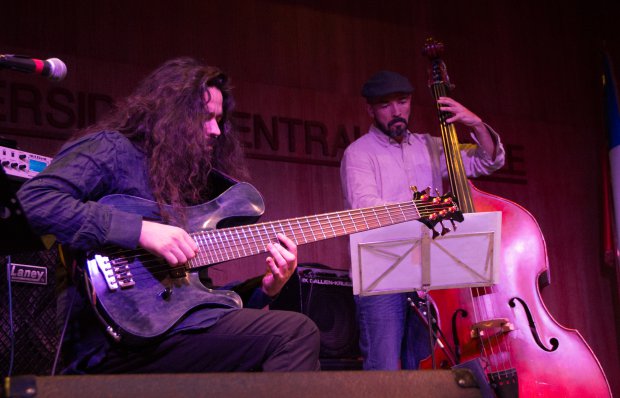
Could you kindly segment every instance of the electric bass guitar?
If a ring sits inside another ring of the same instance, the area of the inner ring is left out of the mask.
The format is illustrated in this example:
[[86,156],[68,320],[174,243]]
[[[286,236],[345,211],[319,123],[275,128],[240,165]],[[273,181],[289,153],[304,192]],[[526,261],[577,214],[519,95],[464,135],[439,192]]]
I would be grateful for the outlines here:
[[[264,213],[264,202],[259,192],[252,185],[241,182],[233,185],[216,198],[204,204],[184,208],[176,212],[170,205],[161,208],[173,225],[183,225],[199,246],[198,254],[183,266],[171,267],[163,260],[141,249],[125,249],[110,247],[88,255],[85,276],[88,294],[98,316],[104,323],[108,332],[115,340],[135,344],[158,338],[168,331],[188,313],[205,305],[242,307],[239,296],[231,291],[209,289],[202,284],[197,273],[199,269],[220,263],[266,252],[268,243],[277,241],[277,233],[283,233],[299,245],[413,220],[419,220],[432,229],[435,235],[449,231],[443,224],[443,220],[462,222],[463,218],[452,195],[432,197],[429,189],[419,192],[414,187],[412,201],[248,225],[238,224],[256,221]],[[153,201],[125,195],[109,195],[98,201],[120,210],[142,215],[145,220],[161,221],[160,206]],[[434,231],[437,224],[442,224],[441,232]]]

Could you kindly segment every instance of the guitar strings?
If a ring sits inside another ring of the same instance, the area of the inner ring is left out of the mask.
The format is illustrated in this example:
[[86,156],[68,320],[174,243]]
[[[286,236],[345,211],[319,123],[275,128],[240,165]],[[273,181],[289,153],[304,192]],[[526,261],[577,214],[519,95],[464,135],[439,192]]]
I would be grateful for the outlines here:
[[[276,232],[282,232],[287,235],[298,245],[342,235],[339,231],[351,233],[360,230],[372,229],[388,224],[393,224],[430,216],[439,210],[443,204],[422,202],[416,207],[414,203],[406,202],[370,208],[374,211],[372,217],[364,216],[368,209],[361,209],[339,212],[344,215],[337,220],[340,226],[331,224],[331,232],[321,227],[321,218],[327,219],[338,212],[287,220],[287,226],[281,221],[277,221],[230,228],[195,232],[190,235],[197,239],[200,246],[208,249],[211,244],[212,250],[199,250],[196,257],[184,264],[175,268],[187,271],[197,267],[212,265],[233,259],[257,254],[268,251],[265,242],[277,242]],[[141,249],[121,249],[114,252],[104,253],[109,256],[121,257],[125,259],[140,260],[145,272],[138,272],[132,265],[132,261],[128,261],[127,267],[136,273],[132,275],[134,281],[139,282],[142,276],[157,276],[171,271],[170,266],[161,259]],[[239,239],[247,241],[240,243]],[[250,232],[250,238],[246,232]],[[279,227],[277,231],[275,226]]]
[[[192,234],[199,242],[204,247],[213,246],[219,243],[219,250],[211,250],[212,254],[212,259],[207,261],[213,263],[217,263],[246,255],[251,255],[266,251],[266,243],[277,241],[275,237],[277,232],[273,226],[280,224],[279,231],[288,235],[298,244],[303,244],[309,241],[305,236],[309,236],[307,230],[310,229],[316,241],[316,235],[320,235],[315,225],[321,219],[310,219],[305,221],[303,225],[299,223],[298,232],[293,224],[295,220],[289,221],[290,225],[286,226],[276,222],[250,225],[218,230],[202,231]],[[229,239],[236,236],[240,237],[244,236],[248,244],[252,246],[247,235],[244,230],[248,230],[255,247],[249,247],[250,253],[248,254],[245,248],[239,249],[239,242]],[[140,257],[139,251],[135,250],[119,250],[115,254],[120,255]],[[204,251],[200,251],[196,259],[200,260],[204,259]],[[360,218],[356,216],[352,218],[355,224],[360,224]],[[353,224],[347,220],[342,222],[345,228]],[[238,254],[226,254],[234,249]],[[383,222],[388,222],[387,218],[383,217]],[[325,234],[322,238],[330,237],[330,235]],[[303,235],[303,241],[298,237]],[[237,231],[243,231],[241,234]],[[313,233],[316,229],[317,233]],[[245,253],[241,253],[242,249]]]
[[[406,221],[417,217],[411,217],[411,214],[407,214],[405,218],[400,219],[395,222],[392,217],[388,213],[389,221],[385,216],[383,210],[375,210],[373,217],[379,221],[374,223],[362,214],[357,214],[366,209],[359,209],[359,210],[349,212],[354,216],[347,219],[342,217],[339,220],[341,225],[353,232],[358,230],[357,225],[362,224],[359,220],[363,218],[365,226],[360,229],[364,230],[379,227],[386,224],[393,224]],[[320,227],[321,218],[329,219],[330,214],[324,214],[322,215],[286,220],[288,225],[291,230],[289,234],[294,235],[297,244],[303,244],[309,242],[305,237],[303,242],[296,238],[297,234],[294,229],[298,228],[303,236],[309,235],[304,231],[309,228],[314,235],[315,225],[318,221]],[[228,231],[233,231],[241,229],[249,229],[264,230],[266,225],[273,230],[272,225],[283,225],[284,221],[275,221],[259,224],[253,224],[224,229],[220,229],[195,232],[189,235],[222,234]],[[385,207],[397,207],[404,212],[408,212],[411,210],[406,205],[398,204],[396,205],[389,205]],[[137,249],[119,249],[115,254],[121,255]],[[266,234],[253,232],[252,236],[258,235],[258,239],[263,240],[272,241],[264,238]],[[431,212],[421,212],[423,216],[429,216],[436,211]],[[333,237],[324,233],[324,229],[322,229],[324,238]],[[436,205],[432,205],[432,209],[436,210]],[[354,228],[347,227],[347,225],[354,225]],[[222,247],[229,248],[225,243]],[[221,261],[227,260],[227,257],[220,260]],[[297,221],[304,221],[302,224]],[[292,225],[296,222],[297,226]],[[371,228],[368,224],[372,224]],[[350,220],[354,221],[351,224]]]

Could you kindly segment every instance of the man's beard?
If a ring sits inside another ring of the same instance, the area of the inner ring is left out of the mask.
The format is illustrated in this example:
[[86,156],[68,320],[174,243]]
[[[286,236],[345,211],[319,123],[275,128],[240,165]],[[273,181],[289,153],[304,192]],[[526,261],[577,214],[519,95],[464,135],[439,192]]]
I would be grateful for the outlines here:
[[393,139],[397,139],[402,138],[406,135],[408,127],[408,123],[406,119],[399,117],[397,117],[388,122],[387,126],[382,124],[376,120],[376,124],[379,129],[385,134]]
[[207,151],[206,155],[209,157],[211,157],[217,144],[217,137],[215,136],[208,136],[207,138],[206,145]]

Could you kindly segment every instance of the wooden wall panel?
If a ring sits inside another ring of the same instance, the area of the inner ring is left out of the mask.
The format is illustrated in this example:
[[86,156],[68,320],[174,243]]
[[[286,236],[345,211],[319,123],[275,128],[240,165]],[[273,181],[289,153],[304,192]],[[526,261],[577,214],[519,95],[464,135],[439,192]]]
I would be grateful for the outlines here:
[[[16,139],[24,150],[51,155],[78,124],[63,128],[34,123],[28,110],[21,109],[16,120],[10,118],[12,83],[26,84],[45,94],[53,87],[65,88],[76,98],[68,105],[78,115],[79,93],[104,94],[113,98],[125,95],[142,75],[164,60],[177,55],[192,55],[224,68],[235,81],[239,124],[246,129],[248,161],[253,171],[253,182],[264,194],[268,208],[263,220],[294,217],[343,209],[338,173],[338,130],[343,127],[346,139],[353,140],[356,131],[365,131],[369,123],[358,90],[365,79],[379,69],[388,68],[409,75],[414,85],[414,130],[437,132],[433,103],[426,87],[426,61],[420,54],[425,38],[432,34],[446,43],[445,59],[456,88],[453,95],[495,127],[514,154],[496,179],[482,179],[475,183],[480,189],[511,199],[528,209],[537,219],[547,242],[552,284],[542,291],[547,307],[561,324],[580,330],[610,375],[620,374],[620,309],[616,271],[602,263],[601,155],[606,147],[600,82],[603,41],[615,61],[616,73],[620,77],[620,37],[616,28],[620,6],[611,0],[596,0],[588,4],[574,1],[550,4],[531,1],[513,2],[482,1],[473,3],[451,0],[442,2],[397,0],[351,2],[320,0],[222,0],[173,2],[140,0],[129,2],[67,0],[60,9],[55,3],[33,1],[13,3],[3,8],[0,17],[0,54],[23,50],[41,58],[58,56],[69,64],[69,78],[54,87],[42,79],[0,71],[0,135]],[[300,247],[300,261],[324,263],[337,268],[348,267],[346,238]],[[236,279],[263,272],[262,256],[214,269],[217,280]],[[316,126],[317,121],[325,127],[331,145],[326,156],[317,142],[305,147],[305,125]],[[279,127],[280,146],[275,150],[264,140],[256,141],[254,119],[261,120],[272,135],[274,117]],[[41,109],[62,118],[44,99]],[[284,119],[301,122],[289,131]],[[289,150],[289,133],[295,137],[296,148]],[[615,393],[620,395],[620,381],[612,380]]]

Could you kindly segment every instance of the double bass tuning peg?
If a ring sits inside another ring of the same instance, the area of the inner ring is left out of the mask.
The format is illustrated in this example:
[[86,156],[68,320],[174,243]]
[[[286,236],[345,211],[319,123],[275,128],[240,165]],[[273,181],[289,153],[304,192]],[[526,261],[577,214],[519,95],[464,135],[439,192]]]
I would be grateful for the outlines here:
[[440,224],[442,228],[440,235],[443,236],[450,232],[451,230],[451,229],[447,227],[443,224],[443,219],[442,221],[441,219]]
[[457,229],[457,226],[453,219],[451,219],[449,220],[452,226],[452,229],[455,230]]

